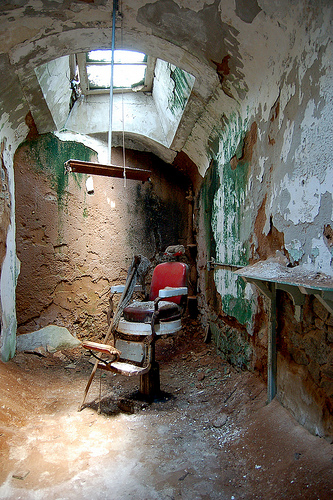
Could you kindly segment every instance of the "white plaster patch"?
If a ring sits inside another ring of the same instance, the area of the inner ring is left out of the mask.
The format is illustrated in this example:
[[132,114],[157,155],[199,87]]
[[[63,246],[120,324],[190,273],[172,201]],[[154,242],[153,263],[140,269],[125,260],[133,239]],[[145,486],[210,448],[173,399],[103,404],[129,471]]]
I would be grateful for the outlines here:
[[309,100],[305,109],[304,116],[301,126],[303,127],[307,127],[315,125],[315,124],[318,120],[317,121],[314,117],[315,107],[315,103],[313,99]]
[[112,209],[116,207],[116,205],[115,201],[111,200],[108,196],[107,198],[107,202],[109,206],[110,204],[110,208],[112,208]]
[[259,182],[262,182],[265,169],[264,167],[265,165],[266,160],[270,159],[268,158],[270,157],[259,157],[258,161],[260,168],[260,172],[256,177]]
[[320,207],[320,196],[323,190],[323,187],[315,176],[311,176],[310,178],[301,177],[290,179],[288,174],[286,175],[280,185],[280,195],[283,190],[287,190],[290,195],[290,200],[286,208],[281,212],[285,220],[290,220],[296,225],[300,223],[313,222],[314,218],[318,215]]
[[237,284],[238,276],[234,275],[229,271],[218,269],[214,269],[214,279],[217,291],[222,297],[226,295],[230,295],[236,297],[237,297],[238,293]]
[[322,238],[313,238],[311,246],[312,250],[307,262],[303,266],[310,269],[316,269],[321,271],[329,275],[333,275],[333,271],[331,266],[331,262],[333,262],[333,256],[328,248]]
[[301,259],[304,254],[304,250],[303,250],[301,242],[299,240],[295,239],[290,242],[291,243],[285,244],[285,248],[286,248],[290,256],[291,261],[293,262],[297,262]]
[[57,197],[51,193],[49,193],[45,195],[44,198],[45,200],[53,202],[57,202]]
[[294,122],[291,122],[288,120],[283,136],[283,147],[281,153],[281,159],[285,164],[287,161],[288,155],[290,151],[292,143],[294,130]]
[[97,152],[98,156],[99,163],[107,163],[108,153],[108,149],[106,144],[98,140],[85,135],[73,132],[67,131],[62,131],[58,132],[54,132],[55,136],[62,141],[73,141],[81,143]]
[[255,285],[249,284],[251,283],[246,283],[246,286],[244,292],[244,298],[248,300],[251,300],[253,297],[255,289]]
[[253,182],[253,176],[251,175],[250,174],[249,179],[246,187],[245,196],[246,194],[246,198],[251,191]]
[[25,443],[21,446],[15,446],[17,447],[12,446],[10,447],[9,454],[9,458],[10,460],[21,461],[25,460],[28,456],[28,449]]
[[280,107],[279,124],[279,128],[281,128],[283,123],[284,117],[284,113],[282,112],[286,109],[285,108],[290,100],[295,94],[296,90],[296,87],[295,83],[291,85],[284,84],[282,91],[281,89],[280,100]]

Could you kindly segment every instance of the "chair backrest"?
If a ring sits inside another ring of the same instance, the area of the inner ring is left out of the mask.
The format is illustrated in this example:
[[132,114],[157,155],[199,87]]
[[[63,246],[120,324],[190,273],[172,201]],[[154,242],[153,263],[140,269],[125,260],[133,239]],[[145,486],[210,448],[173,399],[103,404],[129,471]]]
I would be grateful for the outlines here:
[[[152,279],[150,293],[150,300],[155,300],[158,296],[159,290],[168,287],[183,287],[187,286],[187,274],[188,268],[186,264],[181,262],[166,262],[157,265],[154,269]],[[180,304],[183,296],[177,296],[175,297],[171,297],[166,300]]]

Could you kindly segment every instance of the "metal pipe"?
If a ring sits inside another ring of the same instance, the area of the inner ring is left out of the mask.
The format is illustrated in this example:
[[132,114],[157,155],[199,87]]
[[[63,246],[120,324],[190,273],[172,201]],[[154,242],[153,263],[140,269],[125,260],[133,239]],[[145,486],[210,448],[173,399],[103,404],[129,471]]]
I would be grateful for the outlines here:
[[209,260],[211,261],[207,261],[207,270],[210,271],[214,266],[224,268],[222,269],[231,270],[235,270],[243,268],[247,266],[239,265],[238,265],[223,263],[217,262],[213,259]]
[[271,282],[270,287],[271,292],[270,303],[270,328],[268,334],[268,349],[267,386],[267,390],[268,404],[272,401],[276,395],[277,389],[277,358],[276,335],[276,322],[277,324],[276,315],[276,284]]
[[113,84],[114,62],[114,56],[115,38],[115,34],[116,14],[118,6],[118,0],[113,0],[113,4],[112,27],[112,42],[111,61],[111,65],[110,88],[110,94],[109,117],[109,121],[108,144],[108,160],[111,165],[111,160],[112,138],[112,131],[113,109]]

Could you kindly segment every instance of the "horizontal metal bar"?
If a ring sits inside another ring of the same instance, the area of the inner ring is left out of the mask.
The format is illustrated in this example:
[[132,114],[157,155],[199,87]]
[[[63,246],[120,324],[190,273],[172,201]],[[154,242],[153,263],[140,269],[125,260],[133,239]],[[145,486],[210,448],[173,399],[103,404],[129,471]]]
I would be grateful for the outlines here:
[[207,268],[208,272],[213,266],[219,267],[228,270],[236,270],[244,268],[246,266],[230,264],[217,262],[214,260],[209,260],[211,261],[207,261]]

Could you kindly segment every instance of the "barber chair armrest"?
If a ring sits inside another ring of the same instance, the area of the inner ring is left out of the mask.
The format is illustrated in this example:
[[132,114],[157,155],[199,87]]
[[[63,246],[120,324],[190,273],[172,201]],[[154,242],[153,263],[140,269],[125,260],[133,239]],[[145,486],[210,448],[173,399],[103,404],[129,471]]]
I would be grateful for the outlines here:
[[188,291],[188,288],[186,287],[166,287],[163,289],[159,290],[159,298],[167,298],[182,295],[187,295]]
[[104,344],[88,341],[83,341],[82,344],[83,347],[91,351],[96,351],[100,353],[109,355],[116,356],[117,359],[119,359],[121,352],[114,347],[110,345]]
[[[125,289],[125,285],[113,285],[115,286],[111,286],[111,293],[123,293],[124,289]],[[135,285],[134,291],[137,292],[142,292],[143,290],[143,289],[141,285]]]

